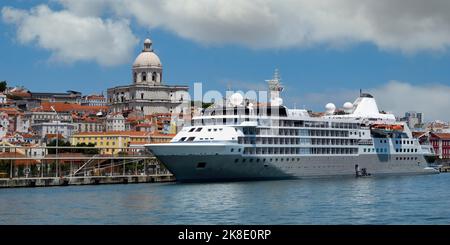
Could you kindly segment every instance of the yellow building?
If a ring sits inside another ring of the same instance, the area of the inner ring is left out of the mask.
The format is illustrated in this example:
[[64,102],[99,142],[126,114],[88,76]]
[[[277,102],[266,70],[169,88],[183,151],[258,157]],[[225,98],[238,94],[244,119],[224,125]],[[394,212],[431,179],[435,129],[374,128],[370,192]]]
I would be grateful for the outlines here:
[[129,147],[152,143],[158,143],[167,142],[171,140],[174,135],[169,135],[153,134],[149,132],[133,131],[112,131],[108,132],[85,132],[74,134],[71,138],[71,144],[75,145],[83,143],[87,144],[91,143],[95,144],[97,148],[102,148],[101,154],[116,154],[120,152],[129,152]]

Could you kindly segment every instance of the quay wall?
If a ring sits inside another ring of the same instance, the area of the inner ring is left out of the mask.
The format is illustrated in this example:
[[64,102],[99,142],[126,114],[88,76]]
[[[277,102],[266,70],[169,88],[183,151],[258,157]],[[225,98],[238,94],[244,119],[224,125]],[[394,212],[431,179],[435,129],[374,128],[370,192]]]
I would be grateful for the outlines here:
[[164,182],[170,182],[175,181],[174,175],[167,174],[163,175],[136,175],[114,176],[94,176],[72,177],[63,177],[59,178],[55,177],[33,178],[0,178],[0,188],[30,187],[46,187],[57,186],[80,185],[88,185],[111,184],[151,183]]

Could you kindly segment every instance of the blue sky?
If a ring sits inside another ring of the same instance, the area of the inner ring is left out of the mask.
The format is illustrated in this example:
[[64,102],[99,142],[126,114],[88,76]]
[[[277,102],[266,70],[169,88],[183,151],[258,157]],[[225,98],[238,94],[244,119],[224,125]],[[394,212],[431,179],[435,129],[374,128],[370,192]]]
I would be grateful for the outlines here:
[[[192,86],[195,81],[201,81],[205,89],[225,90],[230,83],[233,90],[245,89],[264,86],[264,79],[270,79],[276,67],[280,70],[283,84],[286,88],[284,95],[286,103],[290,106],[296,105],[321,110],[328,100],[334,102],[338,105],[348,100],[353,101],[360,88],[379,94],[378,102],[388,110],[393,107],[396,114],[400,114],[408,110],[421,110],[430,115],[429,119],[449,119],[448,112],[442,112],[442,116],[433,112],[437,105],[422,106],[428,100],[422,99],[419,107],[412,105],[410,95],[405,94],[396,98],[389,93],[390,98],[383,98],[386,90],[391,91],[393,84],[389,81],[395,80],[411,89],[411,95],[422,94],[432,100],[435,91],[443,92],[440,96],[445,97],[450,86],[450,55],[447,49],[448,41],[445,36],[437,48],[415,43],[407,44],[408,37],[405,33],[405,47],[414,47],[403,51],[402,36],[398,37],[400,43],[393,46],[377,39],[363,38],[336,45],[333,38],[314,41],[315,37],[294,41],[287,44],[275,37],[273,44],[269,41],[260,43],[228,34],[213,40],[206,34],[204,39],[198,35],[201,30],[192,35],[186,32],[186,28],[177,28],[176,20],[169,19],[160,23],[144,23],[140,16],[130,17],[132,15],[120,16],[111,10],[99,13],[95,18],[116,20],[125,18],[129,21],[127,25],[135,38],[125,56],[118,64],[105,64],[93,58],[77,59],[61,62],[61,58],[54,58],[55,49],[39,40],[41,34],[37,33],[33,38],[25,40],[17,34],[20,28],[25,29],[23,22],[6,18],[5,8],[22,11],[31,15],[31,10],[42,3],[53,12],[64,11],[78,11],[71,9],[70,0],[60,2],[53,1],[2,1],[2,18],[0,25],[0,80],[7,80],[10,85],[22,85],[33,91],[55,91],[77,90],[87,94],[104,92],[109,87],[131,83],[131,64],[142,48],[142,42],[148,35],[152,39],[154,48],[163,63],[165,84],[180,84]],[[436,103],[444,105],[436,109],[450,107],[448,98]],[[85,49],[96,48],[87,44]],[[109,6],[103,5],[98,8],[112,8]],[[68,42],[67,50],[73,46]],[[401,103],[402,98],[408,101]]]

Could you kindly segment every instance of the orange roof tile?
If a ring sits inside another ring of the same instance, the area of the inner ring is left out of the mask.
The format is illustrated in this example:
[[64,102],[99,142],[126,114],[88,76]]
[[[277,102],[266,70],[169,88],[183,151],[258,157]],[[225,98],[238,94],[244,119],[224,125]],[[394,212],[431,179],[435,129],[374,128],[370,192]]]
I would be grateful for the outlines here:
[[52,111],[51,107],[53,106],[56,111],[59,112],[70,112],[74,111],[79,112],[90,112],[107,111],[109,107],[105,106],[83,106],[78,104],[74,104],[61,102],[42,102],[41,105],[42,110],[47,111]]
[[445,139],[450,139],[450,133],[432,133],[432,136],[435,136],[436,138]]

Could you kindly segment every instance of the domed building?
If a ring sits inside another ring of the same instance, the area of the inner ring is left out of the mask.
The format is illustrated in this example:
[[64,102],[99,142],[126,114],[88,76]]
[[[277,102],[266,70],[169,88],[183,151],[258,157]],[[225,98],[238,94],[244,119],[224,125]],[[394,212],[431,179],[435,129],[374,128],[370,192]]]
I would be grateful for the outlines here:
[[144,41],[144,47],[142,51],[136,58],[132,66],[132,84],[123,86],[112,87],[107,90],[108,102],[113,113],[122,112],[140,112],[144,115],[149,115],[157,113],[182,113],[182,107],[183,99],[187,99],[188,91],[188,86],[166,85],[163,84],[163,66],[157,54],[155,54],[152,48],[152,42],[149,38]]

